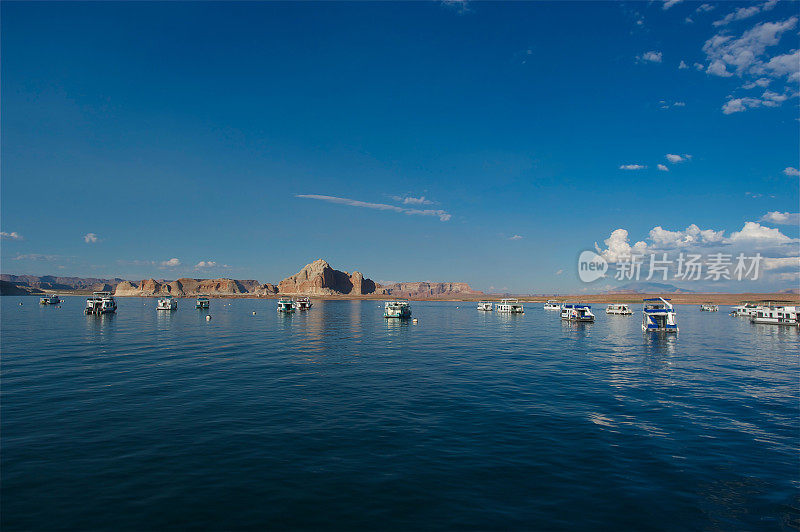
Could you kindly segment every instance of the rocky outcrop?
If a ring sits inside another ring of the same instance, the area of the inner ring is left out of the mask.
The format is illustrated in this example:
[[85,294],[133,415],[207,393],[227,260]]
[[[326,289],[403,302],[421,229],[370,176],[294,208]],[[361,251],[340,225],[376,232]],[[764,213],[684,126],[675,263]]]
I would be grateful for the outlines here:
[[203,279],[181,278],[174,281],[160,281],[153,279],[142,280],[139,284],[128,281],[123,281],[117,285],[115,295],[122,296],[140,296],[147,297],[167,295],[179,296],[216,295],[224,296],[241,295],[272,295],[277,293],[276,286],[267,283],[263,284],[253,280],[246,280],[242,281],[231,279]]
[[361,295],[373,293],[377,287],[373,281],[364,277],[360,272],[349,273],[333,269],[325,260],[319,259],[302,268],[298,273],[281,281],[278,285],[278,293],[285,294],[330,295],[339,295],[343,294],[354,295]]
[[41,290],[28,286],[23,283],[15,283],[3,280],[0,280],[0,295],[22,296],[31,295],[41,295],[45,293]]
[[460,282],[403,282],[387,285],[382,285],[378,287],[379,294],[390,295],[395,297],[414,298],[441,297],[451,296],[455,297],[467,295],[477,295],[482,294],[482,292],[474,290],[466,283]]

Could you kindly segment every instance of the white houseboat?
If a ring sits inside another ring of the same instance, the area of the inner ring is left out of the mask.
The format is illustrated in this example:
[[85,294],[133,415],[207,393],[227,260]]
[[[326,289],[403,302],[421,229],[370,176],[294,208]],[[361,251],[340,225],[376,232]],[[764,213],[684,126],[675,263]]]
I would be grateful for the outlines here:
[[659,298],[643,299],[643,312],[642,327],[643,331],[653,331],[678,332],[675,316],[675,311],[669,299]]
[[110,313],[114,313],[117,308],[116,302],[111,293],[102,291],[103,292],[94,292],[92,296],[87,299],[85,310],[85,314],[93,314],[97,315]]
[[523,304],[519,303],[518,299],[509,298],[507,299],[503,299],[498,303],[496,305],[496,311],[504,313],[524,313],[524,308]]
[[302,311],[309,310],[312,305],[310,298],[306,297],[300,297],[295,300],[295,305],[296,309]]
[[579,322],[594,322],[595,316],[591,311],[591,306],[584,304],[566,304],[566,303],[561,306],[561,319],[563,320]]
[[710,303],[703,303],[702,305],[701,303],[700,311],[711,312],[716,312],[719,310],[717,305]]
[[161,311],[162,310],[171,311],[177,309],[177,300],[170,295],[167,295],[158,299],[157,304],[157,310]]
[[384,307],[384,318],[400,318],[405,319],[411,317],[411,310],[409,301],[405,300],[396,300],[392,301],[386,301]]
[[606,314],[617,315],[632,315],[633,313],[632,309],[628,305],[624,304],[609,304],[606,308]]
[[208,296],[206,295],[200,295],[197,297],[196,304],[196,309],[209,309],[210,307],[210,301]]
[[746,302],[733,307],[730,313],[731,316],[740,317],[750,317],[756,314],[758,306],[754,303],[750,302]]
[[287,313],[291,313],[295,312],[295,305],[293,300],[285,297],[278,300],[277,307],[277,312]]
[[484,311],[492,311],[493,309],[493,303],[489,301],[480,301],[477,305],[477,310]]
[[750,319],[751,323],[762,324],[789,325],[794,326],[798,326],[798,308],[795,306],[772,305],[759,306],[755,314]]
[[50,294],[52,295],[47,295],[40,298],[40,304],[45,305],[55,305],[61,303],[61,300],[58,295],[54,294]]
[[556,300],[547,300],[545,304],[544,305],[544,310],[557,310],[555,311],[561,310],[561,304]]

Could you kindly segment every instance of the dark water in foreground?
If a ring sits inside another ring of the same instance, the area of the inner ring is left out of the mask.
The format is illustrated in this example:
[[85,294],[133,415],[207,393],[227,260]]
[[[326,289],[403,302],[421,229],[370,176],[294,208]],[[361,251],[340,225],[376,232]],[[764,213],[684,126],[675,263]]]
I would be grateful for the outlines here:
[[798,330],[753,324],[721,313],[700,313],[696,307],[679,307],[679,337],[642,334],[638,312],[632,317],[598,315],[596,324],[563,325],[556,314],[530,304],[522,317],[478,312],[471,303],[412,303],[419,324],[386,322],[377,301],[318,301],[309,313],[279,316],[272,300],[211,301],[211,323],[185,299],[174,314],[156,313],[153,299],[121,298],[117,316],[83,316],[83,298],[71,297],[59,308],[40,307],[36,298],[2,297],[2,495],[2,529],[355,529],[554,529],[577,528],[678,530],[697,529],[793,530],[798,524],[800,377]]

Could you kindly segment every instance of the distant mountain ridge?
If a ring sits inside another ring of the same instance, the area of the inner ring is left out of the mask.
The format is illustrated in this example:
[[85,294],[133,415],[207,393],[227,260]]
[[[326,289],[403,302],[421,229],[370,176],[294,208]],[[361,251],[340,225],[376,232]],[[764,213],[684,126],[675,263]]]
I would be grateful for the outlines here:
[[683,289],[670,284],[650,282],[634,281],[608,290],[603,293],[618,293],[623,294],[628,293],[637,294],[674,293],[693,293],[693,290]]
[[483,294],[463,282],[401,282],[384,285],[378,284],[357,271],[350,273],[334,269],[324,259],[318,259],[303,267],[299,272],[280,281],[277,285],[253,280],[240,280],[225,278],[210,279],[180,278],[172,281],[153,278],[135,281],[118,278],[109,279],[1,274],[3,294],[21,295],[35,291],[81,290],[86,291],[111,291],[118,296],[138,296],[147,297],[167,295],[181,296],[194,296],[203,294],[213,296],[248,296],[301,295],[334,296],[382,295],[404,298],[425,298]]

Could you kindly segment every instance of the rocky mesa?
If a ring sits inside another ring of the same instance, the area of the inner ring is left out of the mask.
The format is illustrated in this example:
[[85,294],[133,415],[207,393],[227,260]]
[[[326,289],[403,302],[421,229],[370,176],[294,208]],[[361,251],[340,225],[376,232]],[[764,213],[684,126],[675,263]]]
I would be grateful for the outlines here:
[[372,280],[365,278],[362,273],[355,271],[351,274],[334,269],[324,259],[319,259],[302,267],[298,273],[283,280],[278,285],[278,292],[282,294],[331,295],[363,295],[375,293],[376,285]]
[[214,279],[203,279],[181,278],[174,281],[158,281],[154,279],[143,280],[137,283],[129,281],[123,281],[116,286],[115,295],[120,296],[154,296],[171,295],[175,296],[218,295],[228,296],[243,295],[265,296],[277,294],[277,290],[274,285],[267,283],[260,283],[254,280]]

